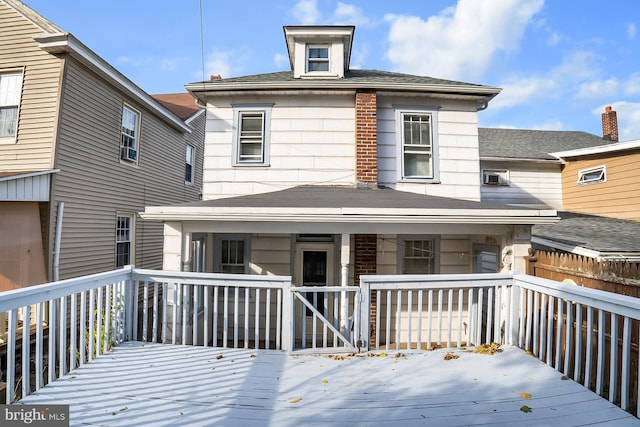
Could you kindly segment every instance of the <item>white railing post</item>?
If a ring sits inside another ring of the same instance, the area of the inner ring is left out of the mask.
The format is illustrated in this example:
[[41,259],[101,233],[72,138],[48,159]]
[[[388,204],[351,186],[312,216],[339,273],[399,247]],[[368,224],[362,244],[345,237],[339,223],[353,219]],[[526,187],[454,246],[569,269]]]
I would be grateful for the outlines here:
[[294,296],[292,290],[292,285],[291,280],[287,282],[283,282],[282,291],[282,329],[281,334],[282,344],[282,350],[289,352],[292,352],[294,348],[294,341],[295,337],[294,328],[295,327],[293,310],[294,306],[293,301]]
[[[360,318],[358,335],[356,338],[357,342],[355,343],[360,349],[360,351],[369,351],[370,349],[369,339],[371,335],[370,333],[371,321],[371,306],[372,302],[371,297],[371,287],[369,282],[361,278],[360,283],[360,290],[359,315]],[[379,310],[379,301],[376,301],[377,306],[375,310]]]
[[507,344],[512,345],[517,345],[518,341],[519,329],[523,326],[519,324],[521,307],[520,306],[520,295],[521,289],[515,276],[512,282],[509,302],[508,300],[509,307],[508,312],[509,320],[505,332]]

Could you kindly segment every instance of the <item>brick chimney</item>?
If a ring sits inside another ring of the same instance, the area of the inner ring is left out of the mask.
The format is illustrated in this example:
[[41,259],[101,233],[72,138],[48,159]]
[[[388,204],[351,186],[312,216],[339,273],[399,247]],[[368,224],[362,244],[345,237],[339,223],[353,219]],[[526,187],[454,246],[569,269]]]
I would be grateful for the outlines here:
[[356,154],[355,177],[357,185],[376,187],[378,180],[377,157],[377,97],[375,91],[357,91],[355,98],[355,111],[356,125],[355,136]]
[[611,106],[607,106],[605,109],[605,113],[602,114],[602,120],[603,138],[610,141],[618,142],[618,132],[617,115],[615,111],[613,111]]

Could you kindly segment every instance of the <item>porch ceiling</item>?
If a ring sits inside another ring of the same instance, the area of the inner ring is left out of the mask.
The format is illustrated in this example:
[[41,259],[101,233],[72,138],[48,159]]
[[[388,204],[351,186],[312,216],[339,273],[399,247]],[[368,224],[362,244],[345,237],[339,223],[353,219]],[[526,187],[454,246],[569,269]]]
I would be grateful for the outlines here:
[[[556,210],[544,210],[418,194],[384,188],[363,188],[328,186],[299,186],[274,192],[219,199],[208,200],[177,205],[147,207],[141,216],[148,220],[233,223],[254,224],[264,223],[274,225],[281,223],[291,224],[323,224],[335,227],[346,224],[351,232],[352,226],[361,225],[367,227],[374,225],[378,227],[391,226],[396,233],[398,226],[455,226],[458,232],[469,232],[470,227],[463,227],[466,231],[459,229],[465,225],[474,226],[481,225],[498,226],[544,224],[553,223],[558,220]],[[376,233],[385,232],[376,227]]]

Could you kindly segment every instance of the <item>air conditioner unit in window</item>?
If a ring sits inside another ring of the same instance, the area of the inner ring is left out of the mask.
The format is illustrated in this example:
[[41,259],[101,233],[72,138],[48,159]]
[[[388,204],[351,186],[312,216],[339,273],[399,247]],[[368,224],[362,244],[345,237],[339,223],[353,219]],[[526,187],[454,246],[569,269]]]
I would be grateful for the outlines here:
[[121,147],[121,159],[132,162],[135,162],[137,159],[137,152],[134,148],[126,147]]
[[486,174],[484,177],[484,184],[489,185],[499,185],[500,183],[500,176],[496,174]]

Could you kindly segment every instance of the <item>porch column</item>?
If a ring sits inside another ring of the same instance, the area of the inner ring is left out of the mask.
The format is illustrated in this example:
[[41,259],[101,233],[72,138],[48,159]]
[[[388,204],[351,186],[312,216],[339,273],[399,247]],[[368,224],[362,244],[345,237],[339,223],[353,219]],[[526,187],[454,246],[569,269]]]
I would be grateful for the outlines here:
[[[344,233],[341,236],[341,248],[340,257],[341,269],[340,280],[341,286],[346,287],[348,285],[350,250],[350,234]],[[347,336],[349,329],[347,324],[348,306],[347,296],[346,292],[341,292],[340,322],[340,332],[345,336]]]
[[192,234],[187,232],[183,231],[182,238],[182,260],[181,271],[185,271],[187,272],[192,271],[191,258],[191,254]]

